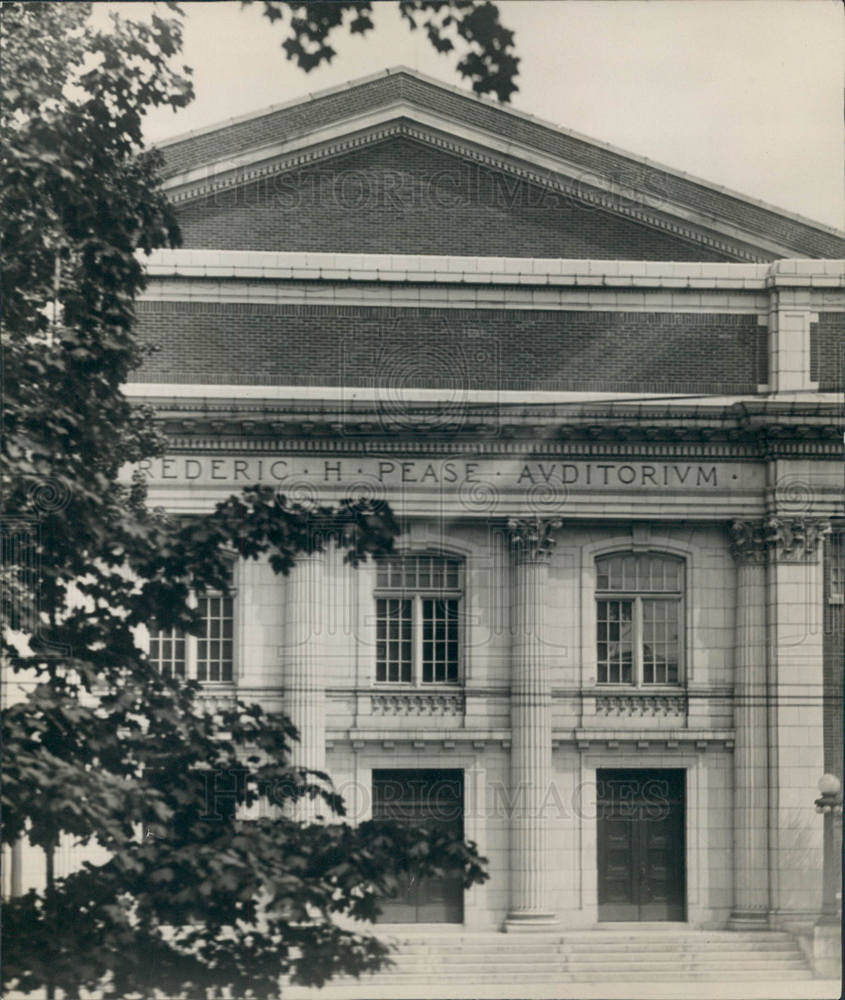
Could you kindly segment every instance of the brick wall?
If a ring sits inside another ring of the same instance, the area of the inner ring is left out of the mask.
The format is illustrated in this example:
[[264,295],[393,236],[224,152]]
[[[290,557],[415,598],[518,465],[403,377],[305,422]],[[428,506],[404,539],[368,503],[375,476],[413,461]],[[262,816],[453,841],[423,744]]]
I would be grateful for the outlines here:
[[405,139],[392,139],[319,165],[303,168],[177,207],[185,247],[201,248],[366,253],[391,253],[685,261],[716,261],[734,259],[617,215],[586,206],[572,198]]
[[554,311],[405,309],[262,304],[140,302],[137,329],[142,341],[159,346],[132,380],[237,384],[398,386],[465,389],[687,392],[692,393],[753,392],[765,376],[765,333],[752,315]]
[[810,325],[810,379],[819,383],[819,388],[823,391],[842,391],[845,386],[845,312],[827,312],[819,314],[819,322]]

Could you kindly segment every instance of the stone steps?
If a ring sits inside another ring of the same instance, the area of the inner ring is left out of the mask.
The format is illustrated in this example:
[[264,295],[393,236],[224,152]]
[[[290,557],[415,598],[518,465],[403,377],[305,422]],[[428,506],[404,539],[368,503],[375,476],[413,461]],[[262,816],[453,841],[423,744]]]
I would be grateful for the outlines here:
[[[777,962],[752,961],[732,963],[720,960],[713,962],[703,960],[680,963],[668,959],[664,962],[644,961],[636,962],[618,961],[603,963],[564,962],[530,966],[506,960],[491,962],[472,961],[461,963],[450,969],[449,975],[482,973],[486,971],[512,971],[517,975],[552,972],[572,974],[582,972],[588,973],[601,972],[653,971],[663,973],[669,971],[696,971],[700,969],[715,969],[731,974],[736,971],[776,971],[794,969],[806,971],[806,965],[802,957],[790,957]],[[408,965],[401,963],[381,974],[379,978],[402,975],[434,974],[431,964]]]
[[786,943],[793,940],[786,932],[769,930],[761,931],[733,931],[715,930],[691,931],[687,929],[670,932],[607,931],[602,930],[583,930],[536,934],[505,934],[493,932],[480,932],[476,934],[432,935],[392,933],[379,935],[386,940],[392,940],[409,948],[420,947],[442,949],[468,946],[495,945],[541,950],[553,944],[582,944],[616,943],[628,941],[646,945],[650,943],[680,945],[684,944],[697,945],[708,942]]
[[[450,965],[450,975],[456,972],[506,968],[519,974],[539,968],[560,971],[592,971],[652,969],[664,971],[673,969],[686,970],[694,968],[718,968],[727,971],[739,969],[766,969],[807,968],[800,953],[773,960],[725,958],[719,955],[713,959],[701,957],[683,960],[671,955],[660,959],[622,959],[616,956],[613,960],[563,959],[556,962],[533,963],[507,957],[482,961],[477,959],[464,961]],[[382,975],[401,973],[406,974],[431,971],[433,963],[399,961]]]
[[[705,941],[698,944],[687,942],[682,943],[658,942],[567,942],[554,942],[542,947],[527,945],[512,953],[532,961],[535,956],[554,954],[598,954],[624,952],[632,954],[662,954],[668,951],[679,954],[721,952],[742,953],[750,951],[778,954],[791,945],[779,941],[755,942],[739,941],[735,942]],[[403,942],[400,954],[426,956],[439,955],[446,956],[466,954],[471,946],[451,945],[442,947],[417,945],[407,945]],[[510,950],[498,949],[492,954],[511,954]]]
[[503,996],[515,997],[554,990],[556,985],[576,990],[578,984],[616,984],[616,988],[647,989],[647,984],[718,982],[741,985],[766,981],[786,984],[811,980],[811,973],[793,937],[778,931],[743,932],[679,930],[589,930],[537,935],[513,935],[490,933],[444,935],[442,930],[429,936],[418,930],[407,933],[384,935],[396,945],[391,968],[374,976],[335,979],[320,991],[320,1000],[361,1000],[389,996],[447,996],[450,988],[466,997],[474,985],[490,988],[501,987]]
[[[704,968],[696,971],[680,971],[670,977],[665,975],[662,970],[628,972],[616,971],[603,972],[595,977],[587,977],[574,973],[556,972],[552,974],[541,972],[526,973],[522,971],[513,974],[515,978],[511,979],[499,972],[450,973],[447,979],[440,975],[416,973],[406,975],[398,974],[384,974],[371,979],[337,979],[335,985],[339,987],[360,987],[362,997],[367,997],[367,984],[377,985],[383,989],[393,985],[400,989],[407,985],[460,984],[530,983],[551,984],[557,983],[650,982],[691,982],[708,981],[712,982],[737,981],[760,982],[763,978],[762,969],[726,973]],[[771,975],[780,980],[807,981],[809,972],[805,969],[772,970]],[[331,987],[325,987],[319,995],[328,997]]]

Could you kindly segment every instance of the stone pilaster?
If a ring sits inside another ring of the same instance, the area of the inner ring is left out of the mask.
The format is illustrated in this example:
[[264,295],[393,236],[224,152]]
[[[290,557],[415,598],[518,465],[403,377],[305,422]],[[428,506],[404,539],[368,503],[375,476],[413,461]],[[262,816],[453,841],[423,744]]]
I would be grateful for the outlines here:
[[[819,318],[811,310],[811,291],[810,287],[794,288],[781,286],[770,288],[769,318],[769,364],[768,391],[772,393],[817,390],[818,385],[810,380],[810,327]],[[777,282],[778,261],[771,266],[773,276]]]
[[734,521],[729,528],[732,552],[737,564],[734,698],[735,747],[734,754],[734,906],[728,926],[737,929],[767,928],[769,906],[768,803],[767,664],[766,635],[766,533],[763,523]]
[[812,805],[817,782],[824,770],[823,737],[823,706],[822,539],[830,529],[827,521],[808,517],[770,517],[764,524],[768,560],[767,577],[769,792],[770,918],[776,925],[817,915],[821,907],[823,856],[822,829]]
[[[299,732],[299,741],[293,744],[291,763],[296,767],[325,770],[325,689],[321,615],[323,609],[324,553],[316,553],[300,558],[288,577],[286,598],[287,612],[285,635],[286,659],[285,700],[287,713]],[[298,820],[311,821],[319,814],[326,814],[327,810],[319,800],[302,799],[292,811]]]
[[511,799],[514,804],[511,826],[511,903],[504,929],[511,931],[549,928],[556,921],[547,899],[549,842],[548,825],[543,809],[552,775],[551,740],[551,687],[544,641],[544,604],[550,554],[554,543],[551,533],[561,522],[536,519],[509,521],[514,570],[513,619],[513,660],[511,690],[512,747],[511,752]]

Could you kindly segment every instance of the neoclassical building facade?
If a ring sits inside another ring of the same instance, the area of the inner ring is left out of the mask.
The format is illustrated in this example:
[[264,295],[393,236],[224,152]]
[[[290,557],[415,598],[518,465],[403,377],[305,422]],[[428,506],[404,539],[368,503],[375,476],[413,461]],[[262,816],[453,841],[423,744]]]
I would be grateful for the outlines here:
[[661,922],[703,929],[785,929],[810,939],[823,908],[823,878],[838,879],[835,850],[823,857],[823,822],[813,806],[822,773],[842,774],[842,391],[845,302],[843,234],[399,69],[164,143],[168,191],[179,212],[184,248],[153,255],[137,319],[142,337],[155,347],[126,392],[155,406],[171,442],[168,456],[145,466],[152,502],[184,515],[205,511],[243,485],[266,482],[296,500],[385,499],[403,525],[394,557],[351,570],[331,545],[282,579],[261,561],[236,564],[232,599],[208,599],[206,638],[151,633],[150,652],[167,669],[204,680],[210,697],[255,699],[288,712],[300,730],[299,760],[330,772],[354,820],[376,815],[437,819],[462,830],[489,860],[490,880],[465,892],[446,880],[408,887],[384,908],[387,924],[453,924],[469,930],[524,932]]

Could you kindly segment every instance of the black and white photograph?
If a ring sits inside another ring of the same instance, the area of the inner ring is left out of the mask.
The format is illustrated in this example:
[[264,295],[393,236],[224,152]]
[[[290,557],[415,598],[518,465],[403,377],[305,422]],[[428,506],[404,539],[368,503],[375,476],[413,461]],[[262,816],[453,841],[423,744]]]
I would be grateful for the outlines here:
[[0,2],[1,458],[2,995],[9,1000],[834,1000],[842,995],[843,662],[845,655],[845,21],[839,0],[187,0],[183,2],[4,2]]

